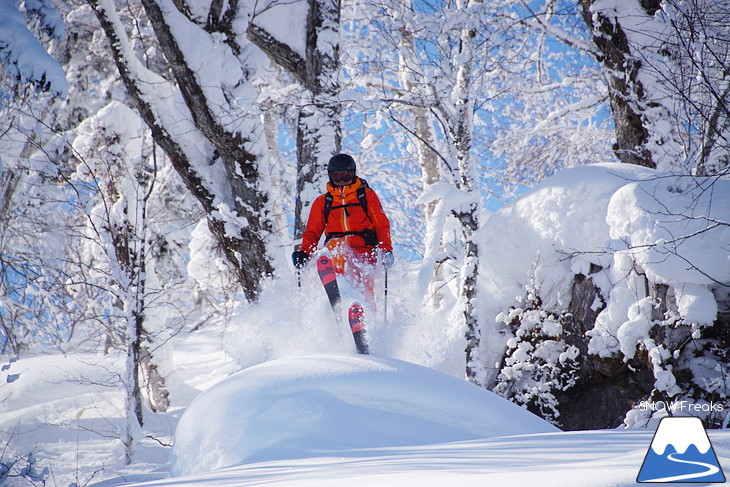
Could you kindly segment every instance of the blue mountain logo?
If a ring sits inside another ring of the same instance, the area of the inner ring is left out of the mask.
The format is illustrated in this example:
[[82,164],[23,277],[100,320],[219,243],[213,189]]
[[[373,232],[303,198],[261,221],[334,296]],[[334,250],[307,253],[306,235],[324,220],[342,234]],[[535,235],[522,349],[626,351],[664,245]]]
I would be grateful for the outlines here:
[[708,436],[700,419],[696,417],[665,417],[661,421],[656,431],[637,478],[637,482],[687,482],[720,483],[725,482],[725,477],[715,454]]

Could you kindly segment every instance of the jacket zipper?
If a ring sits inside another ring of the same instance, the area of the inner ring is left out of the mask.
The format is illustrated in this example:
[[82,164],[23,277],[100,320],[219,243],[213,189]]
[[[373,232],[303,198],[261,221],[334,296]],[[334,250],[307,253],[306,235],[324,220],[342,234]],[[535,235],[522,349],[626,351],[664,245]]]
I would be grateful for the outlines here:
[[[344,187],[340,187],[341,203],[343,206],[342,217],[343,221],[343,225],[342,225],[345,232],[349,232],[349,228],[347,218],[347,207],[343,205],[347,205],[345,194]],[[347,240],[347,237],[345,237],[345,240]]]

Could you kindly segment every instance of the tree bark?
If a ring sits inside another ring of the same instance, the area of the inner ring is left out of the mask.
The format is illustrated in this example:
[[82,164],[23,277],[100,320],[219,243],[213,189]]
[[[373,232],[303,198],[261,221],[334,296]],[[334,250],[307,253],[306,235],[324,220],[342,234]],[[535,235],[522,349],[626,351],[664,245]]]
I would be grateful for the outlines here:
[[641,61],[632,54],[627,37],[617,19],[611,19],[602,13],[592,11],[592,7],[596,4],[596,0],[579,0],[583,13],[584,21],[592,33],[593,41],[599,51],[598,60],[607,69],[609,80],[608,86],[610,102],[615,123],[616,141],[613,149],[616,156],[621,162],[655,168],[656,164],[647,146],[649,136],[639,103],[645,99],[644,87],[638,77]]
[[[407,108],[412,124],[412,133],[414,137],[417,151],[423,189],[425,189],[441,180],[439,168],[438,157],[435,148],[435,136],[428,109],[425,105],[426,95],[423,90],[428,89],[414,79],[413,73],[418,72],[420,67],[415,51],[415,45],[413,35],[407,27],[401,26],[400,31],[401,41],[399,47],[399,75],[405,92],[417,99],[421,98],[424,105],[408,104]],[[443,274],[443,263],[436,256],[443,253],[443,242],[440,238],[438,242],[426,242],[426,256],[434,256],[430,259],[424,259],[424,266],[432,267],[431,287],[426,299],[430,302],[430,306],[436,309],[441,305],[443,299],[442,284],[444,279]],[[426,228],[425,235],[432,235],[437,224],[434,220],[434,214],[438,201],[433,201],[424,205],[424,216]],[[401,4],[396,3],[392,9],[403,9]],[[397,15],[403,15],[399,11]]]
[[272,199],[271,204],[272,222],[275,233],[281,241],[285,241],[288,236],[288,224],[282,203],[282,199],[285,191],[284,187],[283,176],[285,168],[280,156],[278,146],[278,115],[273,107],[264,110],[263,117],[264,131],[267,143],[268,150],[269,170],[269,180],[273,193],[282,197]]
[[[566,343],[578,348],[580,352],[579,359],[579,370],[578,377],[589,377],[596,374],[596,369],[588,354],[588,340],[585,333],[594,328],[597,317],[605,307],[605,300],[593,282],[591,275],[599,271],[601,266],[592,265],[588,276],[581,274],[575,275],[571,293],[571,298],[566,315],[564,315],[562,322]],[[595,306],[597,299],[601,306]]]
[[166,382],[164,377],[160,373],[157,364],[154,363],[151,351],[147,345],[143,345],[140,350],[139,361],[139,367],[144,379],[144,384],[147,391],[148,399],[151,410],[155,412],[166,412],[170,404],[169,392],[166,388]]

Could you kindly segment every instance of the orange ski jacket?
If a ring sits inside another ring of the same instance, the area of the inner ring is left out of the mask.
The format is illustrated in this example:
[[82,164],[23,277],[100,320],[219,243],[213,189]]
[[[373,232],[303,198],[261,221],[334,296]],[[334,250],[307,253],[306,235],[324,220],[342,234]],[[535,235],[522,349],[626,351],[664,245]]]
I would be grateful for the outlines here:
[[[376,239],[374,242],[379,249],[392,252],[392,244],[390,236],[390,223],[375,192],[367,186],[361,178],[357,177],[352,185],[335,187],[332,183],[327,183],[327,192],[316,198],[311,207],[301,246],[301,250],[311,255],[317,250],[318,243],[323,233],[327,241],[333,238],[344,238],[351,248],[361,253],[371,252],[375,246],[366,244],[366,238],[359,233],[367,230],[374,231]],[[365,197],[367,201],[367,215],[358,198],[357,191],[361,186],[365,186]],[[325,216],[327,193],[332,196],[332,205],[328,217]]]

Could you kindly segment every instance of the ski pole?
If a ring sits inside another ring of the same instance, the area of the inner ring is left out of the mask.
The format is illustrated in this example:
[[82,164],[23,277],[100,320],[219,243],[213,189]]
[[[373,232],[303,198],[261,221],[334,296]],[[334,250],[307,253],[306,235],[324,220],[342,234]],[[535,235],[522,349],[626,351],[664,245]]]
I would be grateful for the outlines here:
[[[301,288],[301,274],[302,266],[297,264],[296,260],[294,263],[297,275],[297,280],[298,288]],[[294,244],[294,253],[296,253],[301,250],[301,239],[299,239],[299,242]]]
[[384,324],[387,324],[387,308],[388,286],[388,267],[384,268]]

